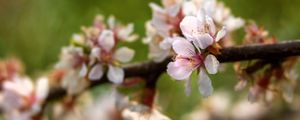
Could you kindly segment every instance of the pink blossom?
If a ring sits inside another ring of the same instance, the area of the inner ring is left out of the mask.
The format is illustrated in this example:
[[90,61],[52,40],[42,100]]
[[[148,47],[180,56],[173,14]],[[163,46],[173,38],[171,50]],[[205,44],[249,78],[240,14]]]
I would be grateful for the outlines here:
[[[210,74],[216,74],[218,69],[219,63],[215,56],[210,54],[206,55],[202,54],[198,46],[194,46],[191,42],[183,38],[176,37],[172,45],[173,47],[174,52],[177,54],[174,62],[170,62],[167,67],[167,73],[173,78],[177,80],[188,80],[193,71],[197,70],[198,72],[199,89],[201,94],[206,97],[212,94],[213,90],[210,78],[208,76],[206,73],[204,68],[206,68],[206,71]],[[186,86],[189,87],[191,86]]]
[[124,63],[131,61],[134,55],[135,51],[127,47],[122,47],[115,50],[116,44],[116,40],[115,40],[113,31],[109,30],[103,30],[98,38],[98,41],[95,47],[92,48],[91,56],[90,54],[91,59],[96,59],[96,64],[92,66],[88,76],[90,80],[99,80],[103,75],[105,70],[104,66],[108,66],[108,71],[107,76],[110,81],[116,84],[119,84],[123,82],[124,76],[124,70],[119,66],[119,62]]

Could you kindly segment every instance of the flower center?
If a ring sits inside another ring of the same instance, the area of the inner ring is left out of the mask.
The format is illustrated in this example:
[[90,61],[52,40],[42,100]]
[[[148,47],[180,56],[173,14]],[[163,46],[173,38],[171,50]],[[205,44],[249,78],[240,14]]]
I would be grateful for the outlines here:
[[107,63],[111,63],[113,58],[113,54],[112,56],[111,52],[109,52],[102,50],[101,53],[101,58],[102,62]]

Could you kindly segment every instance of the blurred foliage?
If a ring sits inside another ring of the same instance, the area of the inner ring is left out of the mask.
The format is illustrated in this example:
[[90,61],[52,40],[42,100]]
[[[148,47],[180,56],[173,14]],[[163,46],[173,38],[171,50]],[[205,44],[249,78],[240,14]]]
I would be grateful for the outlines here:
[[[142,38],[144,34],[144,22],[151,18],[151,12],[148,6],[148,2],[160,2],[156,0],[69,0],[0,0],[0,58],[15,56],[23,60],[29,74],[33,74],[50,68],[57,60],[61,47],[67,45],[72,34],[80,31],[81,24],[87,26],[91,24],[95,15],[100,14],[107,16],[113,14],[119,20],[125,23],[132,22],[136,24],[135,30]],[[269,30],[271,35],[276,35],[279,39],[286,40],[300,38],[300,17],[298,12],[300,9],[300,0],[224,0],[225,4],[231,8],[233,13],[246,19],[252,19]],[[200,102],[201,98],[197,91],[197,83],[194,81],[192,96],[186,97],[184,93],[183,83],[171,81],[168,76],[164,75],[158,83],[159,92],[159,102],[162,106],[164,111],[172,118],[176,120],[180,118],[183,114],[192,110],[196,104]],[[227,65],[228,67],[225,72],[220,73],[216,76],[212,76],[215,88],[233,91],[233,87],[236,80],[231,65]],[[135,48],[137,53],[134,61],[141,61],[147,59],[147,47],[140,42],[128,46]]]

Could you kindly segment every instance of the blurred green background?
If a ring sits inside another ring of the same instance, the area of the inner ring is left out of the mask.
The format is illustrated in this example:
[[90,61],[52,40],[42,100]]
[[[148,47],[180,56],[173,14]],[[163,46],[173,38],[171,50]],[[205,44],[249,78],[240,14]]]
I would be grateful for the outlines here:
[[[33,75],[41,71],[49,69],[57,61],[60,50],[62,46],[68,45],[70,37],[74,33],[80,32],[80,27],[83,25],[87,26],[91,24],[95,15],[100,14],[107,16],[113,14],[119,20],[124,23],[132,22],[136,24],[135,30],[140,36],[144,36],[144,22],[151,18],[151,12],[148,6],[148,2],[159,2],[159,0],[0,0],[0,58],[15,56],[23,60],[28,74]],[[246,19],[252,19],[269,30],[271,35],[275,35],[281,40],[287,40],[300,38],[300,16],[298,11],[300,11],[300,0],[224,0],[225,4],[231,8],[233,13]],[[161,79],[158,85],[160,93],[159,101],[165,113],[175,120],[180,118],[184,114],[193,110],[194,106],[202,100],[197,91],[195,83],[193,93],[189,98],[184,95],[183,84],[170,80],[166,74]],[[232,68],[228,66],[228,69],[224,72],[212,77],[216,89],[233,91],[233,88],[236,81]],[[140,42],[129,45],[138,51],[134,61],[141,61],[147,59],[147,47]]]

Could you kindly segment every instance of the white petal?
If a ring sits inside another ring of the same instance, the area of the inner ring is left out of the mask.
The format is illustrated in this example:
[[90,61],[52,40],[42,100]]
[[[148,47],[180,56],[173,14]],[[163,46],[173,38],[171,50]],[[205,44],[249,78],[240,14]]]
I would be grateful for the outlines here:
[[149,52],[150,52],[148,56],[150,58],[154,60],[154,62],[161,62],[169,55],[170,51],[171,50],[166,50],[162,49],[154,43],[152,42],[150,43],[149,44]]
[[44,77],[43,77],[39,79],[38,79],[35,92],[37,101],[41,102],[41,101],[45,100],[45,99],[47,96],[49,92],[49,86],[48,81],[49,83],[48,78]]
[[92,68],[90,72],[88,78],[89,76],[89,79],[93,81],[94,80],[100,80],[102,78],[103,74],[104,73],[102,64],[99,63],[94,66]]
[[177,4],[173,5],[167,8],[166,10],[171,17],[176,17],[176,16],[180,11],[181,5],[180,4]]
[[219,62],[215,56],[210,54],[208,55],[207,55],[204,62],[206,69],[209,74],[216,74],[218,72]]
[[201,9],[197,12],[197,16],[196,14],[198,21],[199,19],[200,23],[205,24],[206,20],[205,22],[206,17],[206,13],[204,12],[207,12],[203,9]]
[[174,38],[168,37],[166,38],[162,41],[160,42],[159,47],[165,50],[170,50],[172,46],[173,41],[174,43]]
[[98,58],[96,59],[100,60],[101,53],[101,49],[98,47],[94,47],[93,49],[92,47],[91,55],[89,55],[93,58]]
[[127,47],[122,47],[118,49],[117,50],[114,55],[114,58],[119,61],[125,63],[131,61],[134,56],[135,52],[135,51]]
[[213,38],[208,34],[203,34],[201,35],[200,35],[196,38],[198,39],[193,39],[193,43],[194,43],[196,47],[198,47],[202,49],[205,49],[209,46],[213,44]]
[[283,97],[287,102],[291,103],[293,101],[294,95],[294,88],[292,84],[287,82],[282,82],[281,85],[282,93]]
[[202,68],[200,69],[199,78],[199,88],[200,92],[203,97],[207,97],[211,95],[213,93],[213,89],[211,80],[205,72],[206,71]]
[[217,34],[215,41],[217,42],[223,38],[224,36],[225,38],[226,32],[226,28],[224,26]]
[[194,1],[188,1],[184,2],[182,9],[184,10],[182,10],[184,15],[186,16],[195,15],[197,14],[197,8],[193,2]]
[[98,39],[98,43],[104,50],[109,51],[114,47],[115,43],[114,37],[114,33],[112,31],[108,30],[103,30],[101,34]]
[[191,80],[189,77],[187,80],[186,78],[185,87],[185,94],[188,96],[190,96],[192,88],[191,90]]
[[133,32],[134,28],[134,24],[130,23],[132,24],[129,24],[125,27],[119,30],[118,33],[118,38],[122,39],[123,40],[127,40],[127,38],[129,38],[131,33]]
[[182,21],[180,23],[180,28],[184,36],[188,38],[193,38],[193,32],[198,31],[199,24],[197,23],[199,22],[196,17],[192,16],[187,16],[185,17],[184,17]]
[[124,78],[124,70],[122,68],[111,66],[113,65],[109,65],[109,68],[107,76],[109,80],[115,84],[121,84],[123,82]]
[[149,5],[153,12],[165,13],[166,11],[161,7],[155,3],[150,3]]
[[252,103],[256,102],[259,98],[260,96],[259,91],[260,93],[259,87],[255,86],[253,87],[251,87],[248,94],[248,101]]
[[174,62],[170,62],[167,67],[167,72],[173,79],[180,80],[184,80],[189,78],[192,73],[194,69],[192,65],[190,64],[188,60],[183,59],[179,59]]
[[151,23],[156,30],[159,35],[164,37],[168,37],[169,36],[169,32],[172,27],[172,26],[167,23],[166,22],[164,19],[165,18],[161,18],[158,16],[153,16],[152,21],[151,19]]
[[107,23],[108,21],[108,25],[110,29],[114,29],[115,25],[115,17],[113,16],[109,16]]
[[209,31],[211,35],[215,35],[216,31],[216,28],[214,22],[212,18],[208,16],[207,15],[205,21],[206,19],[206,23],[208,26]]
[[244,27],[245,21],[244,20],[240,18],[236,18],[232,16],[230,16],[230,17],[225,20],[227,21],[224,21],[224,24],[228,30],[229,31],[233,31],[237,29],[242,27],[243,25]]
[[181,56],[188,57],[192,56],[196,54],[195,51],[194,47],[189,41],[182,39],[184,40],[174,40],[173,45],[172,43],[173,49],[175,52],[177,54]]
[[79,76],[81,77],[85,77],[87,74],[88,70],[86,65],[84,64],[82,64],[82,66],[79,72]]

